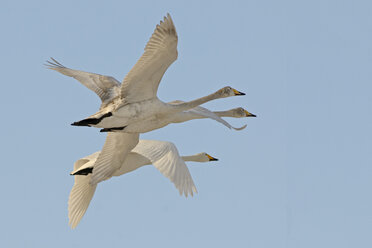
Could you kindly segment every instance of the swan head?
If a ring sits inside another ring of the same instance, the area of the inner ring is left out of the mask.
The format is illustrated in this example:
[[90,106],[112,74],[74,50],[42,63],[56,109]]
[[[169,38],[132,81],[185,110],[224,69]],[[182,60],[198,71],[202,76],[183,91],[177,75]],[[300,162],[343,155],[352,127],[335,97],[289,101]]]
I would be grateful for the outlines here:
[[213,157],[208,154],[204,152],[200,153],[196,155],[198,160],[198,162],[203,162],[218,161],[218,159],[214,157]]
[[256,115],[249,112],[243,108],[241,107],[239,107],[231,110],[233,115],[233,117],[239,118],[246,117],[256,117]]
[[226,87],[225,87],[219,90],[218,93],[219,93],[221,98],[223,98],[233,96],[245,95],[245,93],[237,91],[237,90],[229,86],[228,86]]

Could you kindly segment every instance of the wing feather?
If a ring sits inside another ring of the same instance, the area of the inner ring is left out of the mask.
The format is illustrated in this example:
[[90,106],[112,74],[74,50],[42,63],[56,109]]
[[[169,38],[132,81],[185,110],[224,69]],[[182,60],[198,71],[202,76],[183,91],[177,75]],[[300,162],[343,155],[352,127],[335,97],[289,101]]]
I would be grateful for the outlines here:
[[129,152],[136,146],[139,141],[139,133],[118,133],[110,132],[107,136],[104,146],[95,163],[94,166],[90,183],[93,185],[98,183],[111,177],[117,169],[119,169],[124,162]]
[[48,68],[54,70],[63,74],[70,77],[74,78],[89,89],[96,93],[100,98],[103,103],[109,102],[114,98],[118,96],[120,91],[120,82],[113,77],[82,71],[71,69],[64,66],[57,61],[53,58],[50,59],[53,61],[47,61]]
[[125,103],[130,103],[142,101],[156,97],[157,92],[160,81],[168,67],[176,60],[178,55],[177,46],[178,38],[175,27],[170,15],[168,14],[156,27],[144,50],[146,50],[135,65],[126,76],[123,81],[121,88],[121,97]]
[[[79,223],[81,219],[84,215],[88,207],[95,192],[97,185],[92,185],[89,183],[90,179],[90,175],[87,176],[77,175],[74,177],[75,181],[69,196],[68,205],[68,211],[69,223],[71,228],[75,228]],[[77,170],[82,167],[85,166],[91,162],[89,159],[84,158],[78,160],[74,165],[74,170]]]
[[197,192],[193,181],[189,171],[185,163],[180,156],[176,147],[173,143],[169,142],[149,140],[143,140],[131,151],[141,155],[148,158],[157,169],[166,177],[172,182],[179,191],[181,195],[183,194],[187,197],[188,195],[192,195]]

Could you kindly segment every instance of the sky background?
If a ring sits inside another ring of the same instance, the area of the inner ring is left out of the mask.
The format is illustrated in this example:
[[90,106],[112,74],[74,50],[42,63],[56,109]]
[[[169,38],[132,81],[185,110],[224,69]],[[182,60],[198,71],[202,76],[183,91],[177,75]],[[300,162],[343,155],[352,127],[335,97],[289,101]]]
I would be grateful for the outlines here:
[[[372,150],[372,69],[372,1],[338,1],[334,0],[286,1],[79,1],[3,1],[0,10],[0,60],[2,92],[0,102],[2,109],[0,146],[2,157],[0,188],[1,247],[278,247],[303,248],[326,247],[372,247]],[[51,55],[67,67],[113,76],[121,81],[137,60],[156,25],[168,11],[172,15],[178,33],[178,60],[168,69],[159,87],[158,97],[166,102],[177,99],[189,100],[206,95],[228,84],[248,95],[213,101],[204,106],[214,110],[224,110],[240,106],[256,114],[258,118],[228,119],[234,126],[249,125],[244,131],[233,131],[211,120],[198,120],[173,125],[145,134],[140,138],[173,141],[184,156],[205,151],[220,159],[216,163],[188,164],[199,193],[192,198],[180,197],[175,187],[154,168],[149,166],[100,184],[86,214],[77,228],[72,231],[68,225],[67,202],[73,179],[69,174],[75,160],[101,149],[105,136],[93,128],[71,127],[71,123],[94,113],[100,105],[99,98],[75,80],[45,68],[43,64]]]

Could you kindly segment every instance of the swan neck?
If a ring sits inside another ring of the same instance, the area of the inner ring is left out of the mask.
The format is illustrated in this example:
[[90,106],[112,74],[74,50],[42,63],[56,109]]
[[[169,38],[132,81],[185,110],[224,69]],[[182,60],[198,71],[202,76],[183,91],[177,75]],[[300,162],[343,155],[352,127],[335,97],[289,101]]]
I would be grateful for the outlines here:
[[217,116],[222,117],[234,117],[233,112],[229,110],[227,111],[214,111],[213,114],[214,112]]
[[185,122],[191,120],[198,119],[202,119],[207,117],[191,112],[182,112],[182,111],[173,115],[172,123],[180,123]]
[[191,109],[196,107],[209,101],[214,100],[218,98],[218,95],[216,91],[215,93],[199,98],[192,101],[182,103],[175,105],[171,106],[173,107],[175,111],[182,111]]
[[199,155],[193,155],[189,156],[182,156],[181,158],[185,161],[190,161],[199,162],[201,160]]

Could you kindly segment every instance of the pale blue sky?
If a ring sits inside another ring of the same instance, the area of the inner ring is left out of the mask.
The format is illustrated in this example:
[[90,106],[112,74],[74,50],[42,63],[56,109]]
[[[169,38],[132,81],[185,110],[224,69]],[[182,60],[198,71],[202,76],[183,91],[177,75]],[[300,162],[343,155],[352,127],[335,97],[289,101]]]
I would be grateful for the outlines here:
[[[338,1],[334,0],[292,1],[259,1],[2,1],[0,10],[2,91],[1,103],[3,107],[1,148],[2,152],[0,247],[269,247],[313,248],[318,247],[372,247],[372,160],[371,156],[372,138],[372,85],[372,3],[368,1]],[[100,184],[86,215],[75,230],[69,229],[67,215],[67,199],[74,180],[69,174],[75,160],[100,149],[106,137],[93,128],[71,127],[70,123],[94,113],[99,105],[99,98],[74,80],[44,68],[43,64],[51,55],[68,67],[115,76],[120,82],[139,57],[155,26],[168,11],[172,16],[179,35],[179,58],[166,72],[159,89],[159,97],[165,101],[177,99],[190,100],[210,93],[228,84],[244,92],[247,96],[214,101],[205,105],[209,108],[219,110],[241,106],[258,115],[256,119],[228,120],[237,126],[247,123],[248,127],[242,132],[232,131],[210,120],[200,120],[174,125],[146,134],[141,138],[173,141],[181,153],[187,155],[204,151],[220,159],[217,163],[190,164],[190,170],[199,192],[195,197],[186,199],[180,196],[172,184],[151,166]]]

